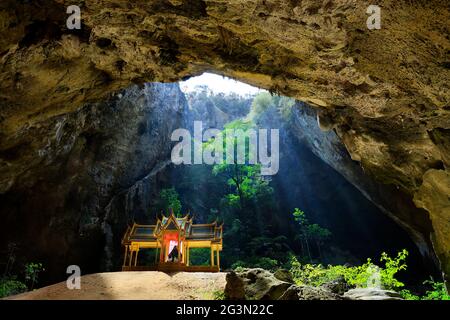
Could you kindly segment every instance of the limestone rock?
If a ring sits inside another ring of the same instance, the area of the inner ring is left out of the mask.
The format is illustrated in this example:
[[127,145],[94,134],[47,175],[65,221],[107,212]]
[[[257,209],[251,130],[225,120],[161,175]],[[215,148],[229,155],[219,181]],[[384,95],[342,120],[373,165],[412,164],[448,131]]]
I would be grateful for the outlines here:
[[[228,292],[230,297],[240,298],[242,293],[241,286],[243,284],[246,299],[253,300],[275,300],[281,297],[286,290],[291,286],[291,284],[277,279],[271,272],[260,268],[256,268],[252,269],[245,269],[229,276],[227,276],[227,283],[225,292]],[[237,289],[232,288],[233,284],[237,286]],[[237,276],[242,281],[239,281],[236,277]],[[237,295],[233,293],[237,291]]]
[[232,271],[227,273],[226,278],[226,284],[224,292],[226,300],[244,300],[245,298],[244,280],[237,275],[234,271]]
[[358,288],[356,289],[352,289],[346,292],[344,295],[345,298],[353,300],[403,300],[400,295],[400,294],[394,291],[389,290],[385,290],[373,288]]
[[294,281],[292,275],[288,270],[284,269],[279,269],[274,272],[274,277],[281,281],[287,282],[290,283],[294,283]]
[[[444,274],[450,275],[450,175],[447,171],[441,170],[430,170],[425,173],[423,183],[415,195],[414,200],[417,206],[425,208],[429,213],[433,225],[434,231],[433,236],[435,244],[435,250],[441,261]],[[449,280],[448,276],[446,280],[448,285]]]
[[289,287],[279,299],[282,300],[344,300],[341,296],[319,287],[305,286],[301,286],[293,285]]
[[[9,189],[0,194],[0,210],[3,222],[0,227],[0,247],[14,242],[21,250],[16,254],[25,261],[37,259],[44,264],[47,272],[41,277],[43,284],[60,280],[67,267],[67,261],[76,261],[84,273],[106,270],[111,271],[121,264],[123,252],[119,242],[127,225],[135,219],[145,221],[153,194],[158,192],[156,183],[158,175],[169,162],[171,149],[170,135],[173,130],[181,126],[180,116],[187,104],[177,84],[162,84],[154,83],[142,87],[134,86],[121,92],[122,97],[115,96],[102,103],[84,105],[78,110],[46,119],[22,129],[20,133],[1,140],[4,144],[15,146],[16,152],[8,151],[9,158],[0,160],[0,181],[8,181]],[[24,261],[17,261],[18,266]]]
[[343,277],[339,277],[339,278],[326,283],[320,286],[322,288],[326,290],[335,294],[342,295],[347,291],[351,288],[350,287]]

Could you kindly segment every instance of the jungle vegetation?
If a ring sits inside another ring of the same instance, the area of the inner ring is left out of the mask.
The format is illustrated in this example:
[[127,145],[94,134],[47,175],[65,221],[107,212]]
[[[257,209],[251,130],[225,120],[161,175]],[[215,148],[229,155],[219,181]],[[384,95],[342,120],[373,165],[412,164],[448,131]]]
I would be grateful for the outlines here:
[[[203,210],[200,218],[207,222],[217,220],[224,223],[224,248],[220,258],[224,269],[237,269],[251,267],[258,267],[274,271],[278,269],[289,269],[298,283],[319,286],[327,282],[342,278],[352,287],[378,286],[387,289],[399,291],[405,299],[448,299],[443,283],[432,279],[425,282],[421,290],[413,292],[398,278],[407,268],[408,251],[402,250],[393,258],[383,251],[379,262],[374,263],[369,257],[365,263],[340,265],[324,264],[328,255],[333,237],[332,231],[316,222],[308,212],[303,211],[301,207],[280,215],[281,207],[275,196],[271,180],[260,175],[260,165],[240,164],[236,163],[219,163],[212,166],[190,166],[184,169],[184,174],[176,176],[177,185],[161,191],[160,198],[168,206],[175,206],[177,213],[181,203],[184,211],[189,210],[193,206]],[[235,132],[243,133],[276,116],[289,123],[295,100],[263,92],[252,98],[240,98],[234,95],[214,94],[205,89],[190,95],[191,103],[198,105],[202,99],[207,99],[223,111],[231,110],[236,118],[224,125],[222,135],[228,129],[241,129]],[[209,264],[210,255],[208,250],[199,249],[191,257],[193,264]],[[200,203],[194,203],[200,189],[193,192],[190,187],[194,183],[204,190],[209,196]],[[236,144],[239,137],[219,139],[225,149],[227,143]],[[213,139],[205,143],[206,147],[217,142]],[[285,229],[286,220],[291,221],[289,230]]]

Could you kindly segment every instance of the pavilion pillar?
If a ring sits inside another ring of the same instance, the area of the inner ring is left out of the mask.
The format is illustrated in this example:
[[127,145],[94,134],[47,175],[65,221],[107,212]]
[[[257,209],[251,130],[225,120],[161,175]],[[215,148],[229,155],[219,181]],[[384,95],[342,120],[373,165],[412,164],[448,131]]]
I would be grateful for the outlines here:
[[211,261],[211,266],[214,266],[214,251],[212,246],[211,248],[211,259],[210,257]]
[[127,266],[126,265],[128,252],[128,247],[129,246],[125,245],[125,252],[124,256],[123,267]]
[[190,258],[190,250],[188,246],[186,246],[186,265],[189,266],[190,264],[189,260]]
[[216,251],[217,255],[217,266],[219,272],[220,270],[220,254],[219,250]]
[[137,249],[135,255],[135,259],[134,266],[137,266],[138,255],[139,249]]
[[133,266],[132,265],[133,255],[133,251],[130,247],[129,262],[129,267]]
[[180,258],[182,249],[180,245],[180,235],[178,232],[178,250],[177,263],[179,264],[181,263]]
[[166,249],[164,245],[164,242],[162,242],[160,252],[160,262],[163,263],[165,262],[165,253]]

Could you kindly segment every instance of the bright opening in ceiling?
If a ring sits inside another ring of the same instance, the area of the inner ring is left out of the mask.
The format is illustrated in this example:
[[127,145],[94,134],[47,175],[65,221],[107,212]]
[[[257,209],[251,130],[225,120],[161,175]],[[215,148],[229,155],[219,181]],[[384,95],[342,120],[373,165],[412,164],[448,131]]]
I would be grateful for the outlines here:
[[221,92],[227,94],[232,92],[241,95],[251,95],[256,94],[265,90],[240,82],[230,78],[210,73],[203,73],[202,75],[195,77],[190,78],[189,80],[180,82],[181,90],[185,93],[195,91],[197,86],[208,86],[208,88],[216,94]]

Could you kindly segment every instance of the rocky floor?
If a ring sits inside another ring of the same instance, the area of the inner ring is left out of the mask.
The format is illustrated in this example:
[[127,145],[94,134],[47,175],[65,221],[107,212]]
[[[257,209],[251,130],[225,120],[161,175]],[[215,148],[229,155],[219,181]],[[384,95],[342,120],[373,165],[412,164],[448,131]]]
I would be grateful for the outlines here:
[[25,293],[5,298],[9,300],[212,300],[222,297],[232,300],[402,300],[397,292],[375,288],[364,288],[350,289],[338,281],[333,282],[317,287],[294,284],[292,277],[288,271],[278,270],[275,274],[263,269],[255,268],[237,272],[224,273],[182,272],[170,274],[156,271],[99,273],[83,276],[81,280],[81,289],[69,290],[65,281]]
[[83,276],[81,279],[81,290],[71,290],[67,289],[66,282],[63,282],[33,291],[10,297],[7,299],[20,300],[136,300],[188,300],[213,299],[215,291],[223,291],[225,286],[225,273],[194,273],[182,272],[171,274],[167,274],[162,272],[144,271],[146,272],[122,272],[100,273]]

